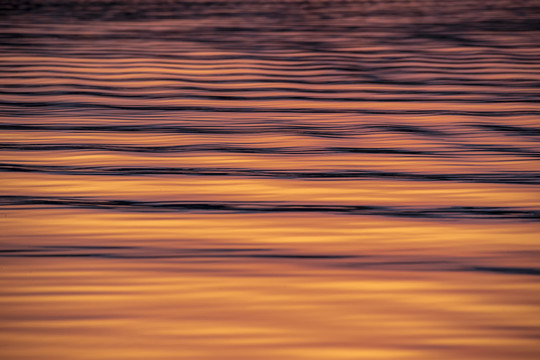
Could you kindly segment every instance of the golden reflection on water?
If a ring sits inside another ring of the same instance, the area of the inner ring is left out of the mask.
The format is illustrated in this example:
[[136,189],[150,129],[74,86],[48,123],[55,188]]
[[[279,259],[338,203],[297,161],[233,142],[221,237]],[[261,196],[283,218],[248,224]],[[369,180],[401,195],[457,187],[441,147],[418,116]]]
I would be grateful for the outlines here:
[[282,263],[275,265],[234,262],[234,264],[196,263],[160,263],[139,261],[46,259],[36,259],[30,273],[26,263],[7,261],[10,272],[3,275],[3,315],[7,318],[2,327],[5,341],[3,351],[10,358],[29,357],[93,359],[173,358],[230,359],[236,358],[341,359],[402,359],[467,357],[472,353],[479,359],[534,359],[537,343],[531,332],[538,324],[536,305],[531,299],[539,295],[527,279],[516,280],[489,274],[469,275],[407,271],[394,272],[371,270],[361,272],[330,269],[315,270]]
[[1,2],[0,83],[1,173],[0,192],[0,358],[8,360],[255,359],[537,360],[540,356],[539,258],[538,127],[538,33],[535,1],[441,2],[433,1],[254,1],[83,1],[50,1]]

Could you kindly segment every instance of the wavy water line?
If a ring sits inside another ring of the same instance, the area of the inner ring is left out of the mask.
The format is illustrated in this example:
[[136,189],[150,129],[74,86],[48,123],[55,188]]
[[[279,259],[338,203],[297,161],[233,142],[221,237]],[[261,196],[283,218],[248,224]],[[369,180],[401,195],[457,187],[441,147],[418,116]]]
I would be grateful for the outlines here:
[[277,260],[294,262],[299,265],[308,266],[342,267],[361,270],[375,269],[381,271],[395,271],[397,267],[400,271],[449,272],[487,272],[508,275],[525,275],[536,276],[540,275],[540,269],[531,267],[490,266],[475,264],[473,259],[467,259],[447,257],[441,258],[436,257],[420,259],[414,256],[404,256],[373,254],[330,254],[287,252],[279,249],[248,247],[220,248],[216,247],[196,248],[157,248],[141,246],[95,246],[87,245],[83,246],[57,245],[43,245],[27,247],[0,249],[0,258],[78,258],[85,257],[124,260],[143,259],[175,259],[185,261],[195,260],[230,261],[238,261],[242,259],[261,261]]
[[0,130],[56,132],[67,132],[104,133],[127,132],[177,134],[258,134],[262,133],[299,135],[311,137],[331,137],[344,138],[373,133],[399,133],[442,138],[447,138],[458,134],[481,130],[509,136],[517,136],[527,138],[535,138],[540,136],[540,128],[532,127],[491,124],[478,124],[472,123],[454,124],[452,133],[446,127],[436,126],[426,127],[401,124],[389,124],[383,125],[367,124],[363,125],[345,124],[328,126],[302,125],[252,124],[237,124],[233,126],[217,126],[216,124],[204,126],[161,124],[117,124],[113,125],[93,124],[87,124],[81,125],[61,123],[49,124],[28,124],[0,123]]
[[[60,79],[82,81],[89,83],[126,83],[163,82],[165,86],[169,83],[226,84],[244,84],[248,85],[252,83],[263,84],[275,84],[272,86],[284,86],[281,84],[315,85],[319,86],[330,85],[381,85],[404,86],[427,86],[434,85],[441,86],[492,87],[503,86],[507,88],[520,88],[531,89],[540,86],[540,81],[528,79],[500,79],[482,80],[462,78],[458,79],[440,78],[425,79],[421,81],[389,79],[335,80],[328,79],[324,81],[320,80],[286,79],[288,78],[272,79],[267,79],[260,77],[236,79],[192,79],[188,77],[148,77],[118,78],[112,77],[108,79],[103,78],[99,79],[90,77],[58,75],[60,76],[40,76],[38,81],[49,80],[57,81]],[[13,81],[20,80],[29,80],[35,83],[37,79],[35,76],[20,75],[18,76],[0,76],[0,79]],[[331,78],[336,76],[329,75],[325,77]]]
[[90,109],[109,109],[122,110],[166,112],[173,111],[188,111],[246,113],[277,113],[332,114],[360,114],[383,115],[428,115],[432,116],[443,115],[449,115],[483,117],[493,117],[537,116],[540,115],[540,110],[530,109],[494,110],[496,111],[471,110],[465,111],[444,109],[422,110],[405,110],[375,109],[371,108],[357,109],[350,108],[346,109],[340,108],[286,108],[278,106],[274,107],[231,107],[197,106],[151,105],[134,105],[114,104],[83,102],[76,102],[66,101],[45,102],[33,101],[0,101],[0,110],[3,106],[5,111],[13,110],[18,108],[22,109],[59,110],[61,111],[72,110],[84,111]]
[[[186,69],[182,72],[168,72],[157,69],[150,71],[150,69],[126,71],[85,72],[53,69],[45,70],[12,70],[5,72],[8,76],[0,76],[0,78],[14,79],[27,77],[46,78],[54,74],[62,74],[61,78],[81,78],[91,74],[96,80],[125,79],[131,79],[144,73],[146,77],[152,78],[154,74],[158,74],[160,78],[199,79],[214,78],[224,81],[220,78],[246,78],[252,77],[294,79],[318,79],[328,77],[366,77],[372,80],[380,76],[377,72],[381,69],[363,69],[359,70],[349,69],[330,69],[337,72],[327,72],[319,70],[307,70],[303,71],[293,70],[267,70],[255,72],[240,68],[227,72],[220,70],[190,72]],[[415,72],[413,76],[439,75],[444,76],[456,75],[456,77],[432,77],[431,82],[442,79],[451,80],[461,80],[467,82],[475,81],[465,77],[471,74],[479,76],[488,75],[495,75],[507,77],[517,75],[527,77],[512,77],[510,81],[539,81],[538,72],[530,71],[506,71],[502,73],[496,70],[484,71],[467,70],[449,71],[445,69],[429,70],[418,68],[422,71]],[[407,69],[402,69],[398,67],[393,69],[399,74]],[[387,77],[390,73],[385,71],[382,75]],[[490,79],[486,81],[501,81],[501,79]],[[17,74],[25,74],[24,77]],[[384,81],[390,81],[384,77]]]
[[9,196],[1,196],[0,205],[5,209],[14,209],[27,206],[38,207],[67,207],[91,209],[104,209],[122,211],[190,212],[194,211],[226,213],[231,212],[254,213],[327,213],[349,215],[385,216],[436,219],[503,219],[540,220],[540,210],[505,207],[483,207],[459,206],[432,208],[427,208],[400,206],[344,205],[321,205],[261,202],[180,202],[176,201],[158,202],[150,202],[131,200],[104,200],[88,198],[51,197]]
[[[267,133],[270,134],[286,134],[307,136],[314,137],[348,137],[354,135],[359,128],[354,126],[337,126],[327,127],[323,126],[293,125],[250,124],[244,125],[240,124],[233,126],[194,126],[163,124],[141,125],[76,125],[56,124],[52,125],[36,124],[24,124],[0,123],[0,129],[6,130],[27,131],[43,131],[47,132],[51,131],[86,132],[122,132],[184,134],[253,134]],[[418,130],[418,132],[426,132],[429,130]]]
[[[216,144],[179,145],[175,146],[145,146],[102,144],[32,144],[0,143],[0,150],[31,151],[66,151],[89,150],[99,150],[117,152],[165,153],[207,152],[243,153],[264,154],[299,154],[303,155],[324,154],[341,154],[345,153],[376,154],[415,155],[432,156],[443,156],[443,153],[430,151],[419,151],[404,149],[380,148],[338,147],[250,147],[236,145]],[[507,151],[520,154],[540,156],[540,153],[537,154],[523,149],[514,149],[508,148]]]
[[[489,61],[527,61],[536,65],[535,58],[539,52],[534,42],[523,44],[517,44],[516,48],[504,48],[498,49],[494,46],[479,47],[450,53],[440,54],[422,48],[423,43],[417,41],[417,47],[403,44],[400,48],[396,49],[395,44],[389,44],[385,47],[366,45],[361,50],[355,49],[343,49],[332,47],[330,42],[324,46],[304,46],[293,41],[275,45],[262,52],[248,51],[254,47],[254,42],[244,43],[234,43],[219,47],[212,52],[217,54],[208,54],[203,47],[189,55],[182,52],[175,53],[167,49],[159,48],[132,50],[127,48],[115,48],[114,55],[106,51],[107,47],[102,44],[79,46],[75,52],[69,48],[57,49],[54,53],[55,58],[71,59],[82,58],[89,59],[126,61],[125,59],[141,59],[149,58],[163,61],[168,60],[180,61],[185,60],[214,62],[227,60],[244,62],[249,60],[264,61],[285,61],[289,63],[305,61],[309,63],[318,62],[336,63],[342,61],[359,61],[372,59],[398,61],[402,59],[426,61],[439,61],[448,62],[452,59],[466,61],[477,61],[482,62]],[[12,50],[18,57],[27,58],[28,54],[38,58],[52,58],[51,53],[47,47],[42,47],[39,42],[21,42],[14,39],[11,43],[5,40],[2,46],[8,55]],[[199,44],[207,42],[203,39],[195,39]],[[516,54],[515,50],[523,50],[525,46],[529,52],[522,51]],[[215,46],[221,45],[222,41],[215,40]],[[285,53],[281,55],[275,54],[276,50]]]
[[[317,53],[307,56],[301,53],[295,53],[281,56],[269,54],[237,54],[225,53],[221,55],[160,55],[147,59],[139,57],[132,58],[126,57],[112,58],[108,57],[100,58],[89,55],[83,58],[73,57],[61,57],[50,55],[41,57],[37,56],[26,57],[19,55],[14,60],[12,56],[0,55],[1,67],[16,68],[51,66],[58,67],[79,68],[98,68],[105,65],[109,68],[122,68],[145,67],[180,69],[190,66],[194,69],[215,68],[273,67],[278,68],[309,68],[338,69],[343,68],[351,70],[371,66],[383,69],[404,66],[433,67],[442,64],[451,68],[459,68],[466,66],[500,67],[504,65],[517,66],[524,65],[534,68],[538,68],[538,63],[535,59],[535,55],[529,55],[509,53],[502,54],[498,53],[472,55],[466,54],[449,54],[444,57],[429,53],[414,53],[408,54],[406,49],[401,50],[370,52],[374,57],[367,57],[349,56],[350,52],[337,56],[322,55]],[[392,54],[388,59],[377,55]]]
[[512,146],[507,146],[487,144],[451,144],[454,149],[446,149],[442,151],[413,150],[400,148],[370,148],[337,146],[331,147],[249,147],[236,145],[220,144],[175,145],[159,146],[146,146],[103,144],[74,144],[46,143],[42,144],[0,143],[0,150],[17,151],[85,151],[94,150],[112,152],[125,152],[148,153],[156,154],[209,152],[226,153],[289,155],[347,154],[388,154],[414,156],[449,157],[464,156],[474,152],[484,152],[490,156],[494,153],[517,156],[540,158],[540,151]]
[[506,64],[502,63],[492,64],[492,68],[488,68],[489,63],[485,60],[466,64],[457,64],[448,59],[444,62],[423,63],[422,61],[392,61],[392,64],[383,64],[379,61],[345,62],[334,61],[332,65],[328,64],[308,63],[292,63],[288,65],[282,65],[271,63],[265,64],[237,64],[226,66],[213,63],[203,66],[197,63],[183,63],[178,61],[173,64],[177,66],[168,66],[151,63],[126,66],[97,64],[92,66],[85,66],[52,62],[48,66],[42,63],[24,65],[19,63],[11,65],[5,63],[0,65],[0,72],[17,73],[27,72],[32,73],[46,72],[56,73],[60,72],[68,74],[81,73],[89,73],[97,75],[110,74],[129,74],[143,71],[149,73],[157,72],[166,75],[170,70],[215,74],[222,74],[260,70],[271,74],[304,73],[310,74],[314,72],[329,71],[338,71],[352,74],[365,72],[390,71],[420,71],[424,73],[434,73],[451,74],[457,71],[461,74],[500,74],[502,70],[507,74],[524,74],[537,75],[540,68],[537,64],[522,64],[511,62]]
[[[531,98],[527,98],[522,94],[518,97],[512,96],[506,99],[502,96],[493,96],[482,99],[476,99],[468,97],[456,98],[450,98],[441,96],[440,98],[428,98],[424,97],[420,99],[417,97],[406,98],[390,97],[372,97],[368,96],[360,97],[345,97],[341,96],[327,97],[317,97],[294,94],[257,96],[227,95],[213,95],[209,94],[205,95],[178,93],[150,93],[130,94],[123,90],[122,92],[118,91],[63,90],[61,91],[0,91],[0,95],[16,96],[21,98],[36,97],[54,100],[59,96],[88,96],[112,99],[140,99],[144,100],[159,99],[196,99],[230,101],[267,101],[292,100],[326,102],[354,102],[360,104],[364,102],[389,102],[396,103],[403,102],[407,103],[411,102],[426,103],[434,102],[443,103],[485,104],[486,102],[516,104],[533,103],[537,105],[538,101],[537,97],[531,94]],[[436,93],[430,93],[436,95]]]
[[76,166],[16,164],[10,163],[1,163],[0,172],[31,172],[55,174],[70,175],[125,176],[158,175],[209,176],[257,177],[270,178],[315,180],[320,179],[350,180],[371,179],[385,179],[423,181],[440,181],[486,183],[519,184],[540,185],[540,173],[531,171],[515,171],[484,173],[468,173],[448,174],[420,173],[362,170],[299,171],[271,170],[232,168],[192,167],[124,167],[102,166]]
[[520,99],[537,98],[538,94],[530,89],[525,89],[530,92],[520,91],[516,93],[510,94],[504,90],[492,89],[483,90],[480,94],[476,91],[467,88],[446,90],[438,88],[430,90],[428,85],[422,88],[401,88],[397,87],[352,89],[348,88],[319,88],[297,87],[251,87],[237,88],[201,86],[178,86],[168,85],[158,86],[154,85],[121,87],[112,85],[104,86],[85,84],[60,83],[46,84],[6,84],[2,84],[3,93],[24,94],[32,93],[28,91],[20,91],[11,89],[29,89],[41,93],[35,90],[50,89],[42,91],[79,91],[79,89],[108,91],[116,93],[137,93],[141,92],[160,95],[173,91],[177,94],[181,91],[185,92],[196,91],[206,93],[272,93],[276,92],[298,94],[321,94],[325,95],[338,94],[399,95],[408,95],[412,96],[423,95],[422,100],[426,99],[425,95],[443,97],[461,95],[469,97],[487,97],[487,101],[492,97],[492,101],[499,99],[515,99],[518,103]]
[[[289,49],[282,55],[271,52],[247,52],[240,49],[231,49],[227,51],[213,51],[218,54],[208,54],[203,51],[195,52],[191,54],[169,52],[160,52],[156,49],[150,54],[144,51],[134,52],[130,50],[118,49],[113,54],[105,52],[103,48],[87,48],[93,51],[64,53],[59,58],[59,53],[52,54],[44,48],[40,51],[39,46],[31,47],[31,55],[25,55],[24,47],[20,47],[21,43],[3,44],[6,51],[4,57],[0,56],[5,61],[19,63],[24,60],[37,61],[57,60],[75,62],[79,64],[92,63],[105,61],[109,64],[130,64],[144,62],[149,62],[153,64],[175,64],[190,61],[186,64],[212,65],[231,64],[250,64],[254,61],[261,64],[272,65],[279,63],[291,65],[303,65],[324,64],[330,66],[341,64],[357,65],[364,61],[376,63],[377,61],[386,60],[386,65],[379,63],[378,66],[388,66],[388,62],[415,62],[433,64],[441,63],[458,65],[483,63],[490,64],[514,64],[527,63],[537,67],[537,49],[533,47],[530,54],[523,52],[504,52],[491,50],[487,48],[441,54],[409,46],[397,49],[392,47],[369,50],[369,46],[362,50],[333,50],[301,51],[297,48],[293,50]],[[16,59],[8,55],[11,49],[16,50]],[[79,54],[85,56],[73,56]]]
[[171,60],[156,58],[149,59],[139,58],[131,59],[127,58],[123,59],[71,58],[49,56],[41,58],[37,57],[17,57],[17,59],[0,55],[0,68],[19,69],[64,68],[73,69],[103,69],[103,64],[108,69],[123,69],[138,68],[184,70],[197,70],[214,69],[218,70],[237,69],[245,69],[308,70],[332,70],[336,69],[357,70],[367,69],[382,70],[390,70],[400,68],[413,69],[438,68],[442,65],[451,69],[483,70],[496,67],[505,70],[519,68],[539,68],[538,62],[524,62],[512,57],[519,54],[509,54],[510,59],[500,54],[479,54],[475,56],[464,54],[450,54],[446,57],[438,57],[428,53],[409,53],[395,50],[395,54],[385,62],[380,62],[381,58],[369,58],[354,56],[350,56],[350,52],[337,56],[326,56],[318,53],[311,56],[306,56],[301,53],[287,56],[278,56],[270,54],[262,54],[257,57],[248,55],[244,57],[237,57],[230,53],[224,53],[218,56],[198,56],[193,55]]

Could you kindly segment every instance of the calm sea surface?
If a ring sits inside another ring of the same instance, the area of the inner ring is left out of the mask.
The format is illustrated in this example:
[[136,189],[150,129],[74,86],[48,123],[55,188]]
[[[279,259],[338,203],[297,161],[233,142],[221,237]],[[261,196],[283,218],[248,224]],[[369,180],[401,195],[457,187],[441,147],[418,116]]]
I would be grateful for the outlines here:
[[0,0],[0,194],[0,358],[7,360],[279,360],[456,360],[535,360],[540,358],[540,171],[540,2],[535,0],[438,1],[434,0],[216,0],[166,1],[134,0]]

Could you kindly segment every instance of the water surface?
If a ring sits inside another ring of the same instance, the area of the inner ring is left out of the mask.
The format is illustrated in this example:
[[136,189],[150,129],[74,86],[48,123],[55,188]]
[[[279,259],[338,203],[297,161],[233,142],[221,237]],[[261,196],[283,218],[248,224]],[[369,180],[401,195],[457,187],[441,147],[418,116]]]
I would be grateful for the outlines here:
[[156,359],[310,359],[476,359],[539,359],[540,345],[538,218],[540,214],[539,178],[539,3],[535,1],[388,1],[316,0],[270,1],[0,0],[0,121],[1,137],[0,260],[0,355],[7,360],[38,359]]

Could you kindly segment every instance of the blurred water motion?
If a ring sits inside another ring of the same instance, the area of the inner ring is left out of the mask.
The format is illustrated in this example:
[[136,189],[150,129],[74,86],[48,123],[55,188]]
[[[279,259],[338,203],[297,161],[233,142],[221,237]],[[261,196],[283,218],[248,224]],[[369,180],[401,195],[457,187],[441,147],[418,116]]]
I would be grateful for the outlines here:
[[536,1],[335,0],[239,1],[61,0],[0,0],[0,68],[1,190],[0,357],[7,360],[230,359],[415,359],[531,360],[540,358],[539,215],[539,73],[540,3]]

